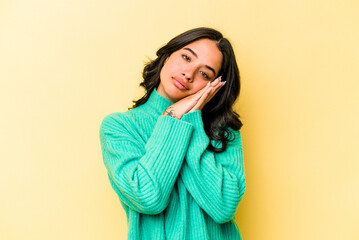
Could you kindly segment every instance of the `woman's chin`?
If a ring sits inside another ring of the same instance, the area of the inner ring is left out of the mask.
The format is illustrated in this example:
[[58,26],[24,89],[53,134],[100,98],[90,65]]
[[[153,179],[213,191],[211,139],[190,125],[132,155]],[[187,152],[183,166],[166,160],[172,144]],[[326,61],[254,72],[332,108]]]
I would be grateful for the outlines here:
[[167,93],[168,93],[168,97],[170,98],[172,102],[175,102],[180,100],[185,97],[185,96],[184,92],[180,90],[174,86],[172,86]]

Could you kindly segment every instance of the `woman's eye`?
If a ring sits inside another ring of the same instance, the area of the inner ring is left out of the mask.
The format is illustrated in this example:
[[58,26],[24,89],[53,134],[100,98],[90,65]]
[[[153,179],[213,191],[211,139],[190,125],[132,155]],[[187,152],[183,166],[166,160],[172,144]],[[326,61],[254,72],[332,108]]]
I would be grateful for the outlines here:
[[209,77],[205,72],[201,71],[200,73],[207,79],[209,79]]
[[186,55],[182,55],[182,56],[186,61],[190,61],[190,58]]

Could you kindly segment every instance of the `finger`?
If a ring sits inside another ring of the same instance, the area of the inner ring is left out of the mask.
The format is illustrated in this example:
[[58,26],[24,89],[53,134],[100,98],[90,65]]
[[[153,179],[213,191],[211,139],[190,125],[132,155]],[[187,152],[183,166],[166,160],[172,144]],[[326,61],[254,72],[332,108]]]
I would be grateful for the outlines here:
[[201,96],[198,100],[196,104],[189,112],[190,112],[201,109],[210,101],[221,88],[225,85],[226,81],[222,82],[220,81],[221,79],[221,77],[220,77],[211,82],[210,87],[206,88]]
[[198,100],[199,100],[204,93],[209,89],[211,88],[210,81],[207,85],[200,90],[194,94],[193,94],[195,99]]
[[220,89],[224,86],[225,82],[219,81],[222,79],[216,79],[216,83],[215,81],[212,86],[213,88],[211,95],[213,92],[213,94],[217,93],[219,89]]
[[207,85],[197,92],[197,93],[201,95],[202,94],[210,87],[214,87],[218,86],[218,85],[221,81],[221,76],[217,78],[211,82],[208,82]]
[[223,85],[222,85],[220,80],[221,78],[219,77],[212,82],[208,88],[206,88],[201,97],[198,101],[200,101],[200,104],[206,104],[215,94]]
[[190,112],[193,111],[200,109],[202,109],[205,104],[213,97],[220,88],[222,86],[221,81],[221,76],[210,82],[208,82],[208,84],[196,93],[194,94],[192,99],[195,101],[197,101],[196,103]]
[[193,101],[197,102],[205,91],[210,87],[209,83],[201,89],[194,93],[190,95],[183,99],[191,99],[191,101]]
[[213,88],[208,95],[204,102],[204,105],[203,106],[209,102],[217,93],[225,84],[227,82],[221,82],[214,87]]
[[222,82],[221,82],[214,88],[213,95],[214,95],[225,85],[226,81]]
[[198,100],[196,104],[190,111],[190,112],[198,110],[203,108],[203,107],[206,103],[208,101],[206,101],[210,94],[212,90],[213,92],[213,87],[208,87],[201,96]]
[[221,82],[222,76],[217,77],[215,80],[214,79],[211,83],[211,86],[214,86],[212,87],[216,86]]

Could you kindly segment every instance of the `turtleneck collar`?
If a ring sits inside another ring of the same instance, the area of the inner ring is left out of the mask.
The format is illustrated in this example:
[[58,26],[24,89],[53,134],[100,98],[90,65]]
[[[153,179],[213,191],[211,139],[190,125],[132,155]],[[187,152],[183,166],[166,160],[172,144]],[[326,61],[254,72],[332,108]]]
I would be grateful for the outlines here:
[[154,89],[151,94],[148,100],[143,106],[147,111],[148,108],[148,110],[157,115],[161,115],[167,108],[173,104],[174,103],[170,101],[161,95],[157,92],[157,89]]

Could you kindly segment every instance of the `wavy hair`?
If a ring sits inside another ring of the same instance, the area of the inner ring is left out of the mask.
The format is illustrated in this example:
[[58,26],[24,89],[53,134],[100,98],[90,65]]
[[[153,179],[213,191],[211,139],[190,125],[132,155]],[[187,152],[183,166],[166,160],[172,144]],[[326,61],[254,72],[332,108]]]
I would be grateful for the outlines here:
[[218,140],[222,143],[220,147],[214,147],[210,141],[208,149],[214,152],[223,152],[226,148],[229,142],[234,136],[229,128],[234,130],[238,130],[242,127],[242,123],[239,118],[240,117],[233,109],[233,105],[240,92],[240,79],[238,67],[233,49],[229,41],[216,29],[202,27],[189,30],[175,37],[157,51],[157,58],[147,63],[144,68],[143,73],[143,82],[140,83],[140,86],[145,88],[145,92],[144,96],[134,102],[133,109],[147,102],[153,90],[159,86],[160,80],[160,73],[165,61],[172,53],[197,40],[202,39],[209,39],[215,41],[223,56],[222,65],[219,75],[227,82],[204,107],[201,112],[205,131],[210,140]]

